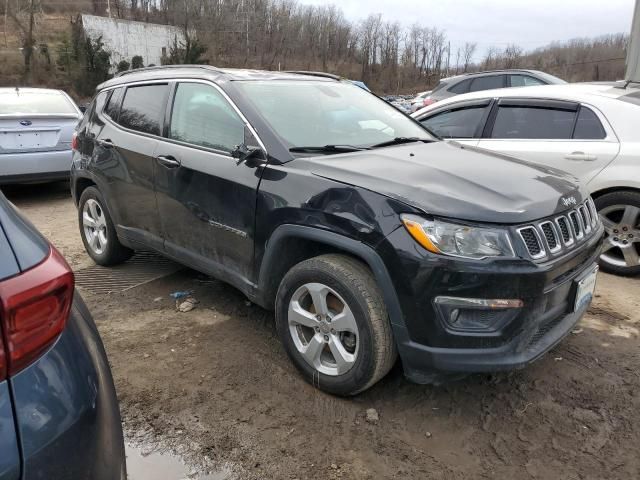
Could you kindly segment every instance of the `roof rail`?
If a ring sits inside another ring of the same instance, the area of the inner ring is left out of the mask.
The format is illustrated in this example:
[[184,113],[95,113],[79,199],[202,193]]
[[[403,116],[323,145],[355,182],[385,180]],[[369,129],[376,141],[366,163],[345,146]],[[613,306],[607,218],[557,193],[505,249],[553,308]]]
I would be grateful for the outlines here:
[[514,68],[512,69],[497,69],[487,70],[472,72],[465,72],[458,75],[465,76],[479,74],[489,73],[510,72],[530,72],[534,70],[522,68]]
[[282,73],[296,74],[312,76],[329,78],[331,79],[338,80],[342,80],[342,77],[332,74],[323,72],[311,71],[299,71],[295,70],[297,71],[285,71]]
[[114,77],[115,78],[134,73],[141,72],[158,70],[180,68],[199,68],[213,71],[221,73],[221,70],[215,67],[210,65],[194,64],[180,64],[178,65],[167,65],[144,67],[140,68],[131,70],[127,70],[122,72],[117,73]]

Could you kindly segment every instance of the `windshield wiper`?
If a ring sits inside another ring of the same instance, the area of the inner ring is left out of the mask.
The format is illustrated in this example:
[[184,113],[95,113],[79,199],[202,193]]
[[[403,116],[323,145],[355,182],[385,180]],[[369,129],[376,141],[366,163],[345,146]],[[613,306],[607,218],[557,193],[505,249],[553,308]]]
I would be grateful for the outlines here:
[[419,142],[429,143],[434,140],[424,138],[412,137],[397,137],[392,140],[387,141],[373,145],[369,148],[376,148],[395,145],[399,145],[408,143]]
[[292,147],[288,150],[294,153],[298,152],[305,153],[339,153],[354,152],[358,151],[367,150],[369,147],[360,147],[349,145],[326,145],[322,146],[302,146]]

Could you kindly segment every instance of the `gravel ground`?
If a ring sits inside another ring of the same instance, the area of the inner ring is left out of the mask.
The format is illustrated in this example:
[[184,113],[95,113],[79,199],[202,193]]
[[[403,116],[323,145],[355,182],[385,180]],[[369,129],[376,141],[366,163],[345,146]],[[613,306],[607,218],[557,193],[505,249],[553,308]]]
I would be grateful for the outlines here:
[[[640,338],[640,278],[628,279],[599,273],[595,302],[578,327],[561,345],[524,371],[494,375],[475,375],[441,387],[413,385],[404,379],[398,366],[373,389],[351,400],[332,397],[317,391],[299,377],[277,340],[272,313],[251,304],[234,288],[187,269],[120,294],[100,295],[83,292],[99,328],[111,362],[128,439],[177,453],[198,471],[223,470],[229,478],[264,479],[548,478],[567,479],[640,478]],[[78,231],[76,211],[65,184],[9,188],[4,192],[61,251],[76,270],[93,264],[84,252]],[[200,303],[189,313],[176,313],[169,292],[193,289]],[[365,413],[373,407],[379,415],[377,423],[367,422]]]

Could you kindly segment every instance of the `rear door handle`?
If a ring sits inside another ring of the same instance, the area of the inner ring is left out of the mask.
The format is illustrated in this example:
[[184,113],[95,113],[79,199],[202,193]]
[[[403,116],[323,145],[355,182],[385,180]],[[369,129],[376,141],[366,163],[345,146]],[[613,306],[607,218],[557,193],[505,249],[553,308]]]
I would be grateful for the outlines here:
[[162,156],[157,156],[156,159],[159,163],[167,168],[176,168],[181,166],[181,162],[177,159],[174,157],[170,155],[160,155]]
[[115,147],[115,144],[109,139],[98,139],[97,141],[98,145],[102,146],[106,148],[110,148]]
[[580,151],[576,151],[570,153],[566,155],[565,156],[564,158],[568,160],[581,161],[593,161],[597,159],[597,156],[589,154]]

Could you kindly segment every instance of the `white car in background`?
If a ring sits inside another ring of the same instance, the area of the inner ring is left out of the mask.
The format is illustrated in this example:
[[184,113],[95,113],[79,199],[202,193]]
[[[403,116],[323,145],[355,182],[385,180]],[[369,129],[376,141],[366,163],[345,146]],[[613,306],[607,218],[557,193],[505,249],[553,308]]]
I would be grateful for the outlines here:
[[[611,83],[602,84],[565,84],[490,90],[458,95],[419,110],[412,115],[430,130],[444,138],[454,140],[465,145],[501,152],[536,163],[554,167],[572,173],[588,186],[604,223],[607,237],[600,262],[603,269],[609,272],[626,275],[640,274],[640,88]],[[572,232],[562,232],[557,225],[555,234],[565,236],[565,243],[570,242],[579,230],[578,224]]]
[[67,94],[59,90],[35,88],[19,88],[0,88],[0,184],[54,181],[68,179],[70,174],[72,142],[73,132],[82,115],[81,111]]

